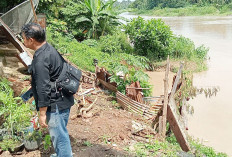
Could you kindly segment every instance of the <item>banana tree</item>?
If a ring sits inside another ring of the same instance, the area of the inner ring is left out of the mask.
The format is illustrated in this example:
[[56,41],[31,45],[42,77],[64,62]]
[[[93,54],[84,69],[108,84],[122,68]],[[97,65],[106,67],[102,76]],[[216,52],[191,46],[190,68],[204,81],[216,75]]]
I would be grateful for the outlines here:
[[87,27],[88,36],[91,38],[97,38],[101,35],[105,35],[104,34],[107,28],[109,29],[112,26],[116,26],[120,24],[117,17],[114,13],[112,9],[113,5],[116,1],[117,0],[110,0],[105,3],[101,0],[84,0],[84,2],[82,3],[86,8],[87,9],[87,13],[82,15],[82,16],[77,17],[75,21],[77,23],[88,23],[90,27],[88,29]]

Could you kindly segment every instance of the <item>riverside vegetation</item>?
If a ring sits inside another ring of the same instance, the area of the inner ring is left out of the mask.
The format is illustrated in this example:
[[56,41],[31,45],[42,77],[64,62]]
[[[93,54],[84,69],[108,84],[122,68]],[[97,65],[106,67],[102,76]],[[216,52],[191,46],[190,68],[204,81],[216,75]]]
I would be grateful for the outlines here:
[[[171,31],[170,27],[161,20],[152,19],[147,21],[140,17],[136,18],[124,25],[119,22],[119,18],[113,9],[115,1],[111,0],[104,2],[101,0],[86,0],[82,1],[76,0],[73,1],[69,0],[42,0],[38,9],[38,12],[46,13],[47,17],[47,40],[61,53],[67,56],[68,59],[82,69],[94,72],[95,68],[92,60],[97,58],[99,67],[105,67],[112,75],[111,80],[117,83],[119,92],[125,93],[125,86],[138,80],[143,88],[151,87],[148,81],[148,76],[144,72],[147,70],[152,70],[158,66],[162,66],[167,57],[170,56],[171,60],[179,62],[184,60],[187,66],[185,70],[186,76],[190,82],[191,82],[191,75],[193,71],[202,71],[207,69],[206,63],[208,48],[203,46],[195,47],[194,43],[189,39],[182,36],[177,36]],[[139,143],[135,145],[135,153],[139,156],[152,156],[159,152],[160,155],[166,155],[177,156],[180,148],[176,141],[174,136],[167,137],[166,142],[160,142],[151,138],[149,143]],[[206,147],[194,140],[191,143],[192,153],[198,156],[226,156],[226,154],[220,153],[216,153],[212,148]],[[194,69],[188,70],[188,62],[195,63]],[[149,96],[152,90],[146,90],[144,93],[145,96]],[[123,72],[124,76],[123,79],[116,75],[119,72]],[[1,107],[8,103],[3,100],[0,100]],[[190,93],[191,88],[186,88],[184,92]],[[16,101],[15,104],[20,107],[12,94],[12,101]],[[9,122],[9,130],[13,123]],[[175,67],[171,70],[176,71]],[[192,87],[191,83],[187,86]]]
[[165,1],[167,0],[162,0],[156,1],[148,0],[144,2],[143,0],[136,0],[128,6],[129,10],[136,14],[154,15],[157,16],[191,16],[212,15],[224,15],[222,16],[228,15],[232,15],[232,1],[230,0],[211,0],[213,1],[205,0],[196,1],[188,0],[171,0]]

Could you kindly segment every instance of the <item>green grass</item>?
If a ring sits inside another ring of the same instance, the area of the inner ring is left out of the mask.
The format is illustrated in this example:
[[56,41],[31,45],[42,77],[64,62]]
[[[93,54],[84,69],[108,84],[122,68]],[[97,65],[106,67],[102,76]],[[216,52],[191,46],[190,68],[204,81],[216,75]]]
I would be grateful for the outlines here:
[[[174,135],[172,134],[171,136],[167,137],[166,136],[166,140],[162,142],[152,137],[149,138],[149,142],[147,143],[143,143],[139,142],[135,144],[132,146],[126,148],[125,150],[136,154],[136,156],[140,157],[155,156],[159,156],[164,157],[168,156],[175,157],[179,156],[180,153],[183,152],[180,147]],[[191,149],[187,154],[191,154],[198,157],[203,157],[201,156],[210,157],[228,157],[228,155],[224,153],[220,153],[216,152],[213,148],[205,146],[198,141],[191,138],[189,141]]]

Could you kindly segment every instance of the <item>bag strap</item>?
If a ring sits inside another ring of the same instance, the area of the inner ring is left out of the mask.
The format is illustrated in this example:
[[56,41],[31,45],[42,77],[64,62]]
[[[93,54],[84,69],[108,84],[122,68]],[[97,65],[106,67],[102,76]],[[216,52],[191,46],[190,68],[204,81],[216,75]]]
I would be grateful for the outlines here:
[[58,54],[64,62],[68,63],[58,51],[57,52]]

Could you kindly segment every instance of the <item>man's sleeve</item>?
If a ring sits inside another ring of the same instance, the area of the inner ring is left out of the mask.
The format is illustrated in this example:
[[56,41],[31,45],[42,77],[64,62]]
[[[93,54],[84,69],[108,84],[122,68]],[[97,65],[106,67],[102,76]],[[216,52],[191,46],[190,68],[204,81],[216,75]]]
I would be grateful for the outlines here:
[[39,108],[44,107],[48,107],[50,105],[50,101],[51,89],[50,80],[49,69],[48,62],[44,61],[40,61],[35,64],[35,77],[36,91],[38,95],[38,106]]

